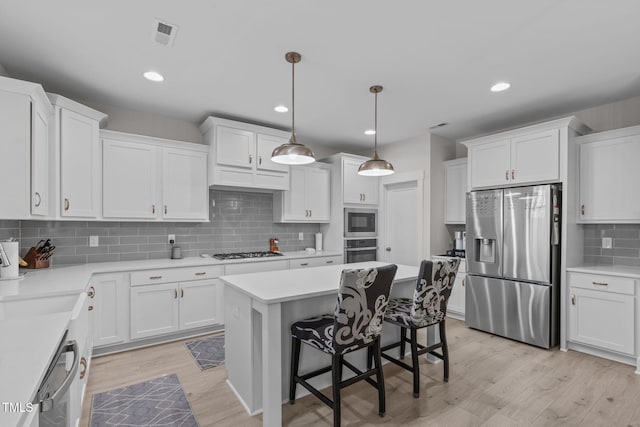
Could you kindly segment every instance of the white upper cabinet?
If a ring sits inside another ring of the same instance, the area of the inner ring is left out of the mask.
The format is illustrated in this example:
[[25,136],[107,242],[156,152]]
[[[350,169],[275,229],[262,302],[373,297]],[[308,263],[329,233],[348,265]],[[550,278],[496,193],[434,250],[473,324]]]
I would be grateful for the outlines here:
[[578,209],[578,221],[583,222],[626,223],[640,223],[640,199],[637,188],[640,181],[640,169],[637,164],[640,157],[640,126],[627,128],[593,134],[577,138],[579,145],[579,191],[580,197]]
[[343,203],[366,205],[378,205],[378,200],[379,178],[375,177],[359,175],[357,172],[360,165],[364,160],[346,158],[342,159]]
[[179,149],[163,148],[163,219],[208,219],[208,214],[207,153]]
[[466,220],[466,214],[465,210],[466,206],[467,176],[467,158],[462,158],[444,162],[445,186],[444,197],[445,195],[444,206],[444,222],[447,224],[464,224]]
[[102,131],[103,157],[103,216],[107,218],[161,220],[209,221],[209,204],[207,178],[207,147],[201,145],[109,131]]
[[57,153],[55,163],[59,169],[59,213],[62,217],[77,218],[96,218],[100,216],[101,189],[100,150],[99,127],[106,121],[107,115],[55,94],[47,94],[55,107],[55,121],[54,129]]
[[503,187],[563,181],[563,172],[567,167],[561,167],[561,157],[566,163],[567,143],[570,135],[586,133],[589,129],[572,117],[565,118],[462,142],[468,147],[468,162],[469,188],[473,189]]
[[288,141],[288,133],[266,127],[212,117],[208,117],[200,127],[205,143],[210,146],[209,169],[209,185],[227,187],[239,187],[250,189],[289,190],[289,167],[271,162],[271,154],[274,148]]
[[25,219],[50,215],[51,202],[50,197],[52,188],[49,179],[51,145],[49,131],[49,124],[53,114],[51,105],[40,85],[0,76],[0,183],[0,201],[0,219]]
[[330,165],[319,163],[313,165],[301,166],[292,166],[290,174],[290,190],[274,194],[274,222],[303,222],[314,223],[329,222],[331,218],[330,200],[331,196],[331,174]]
[[157,189],[157,161],[158,153],[155,146],[111,139],[103,139],[103,217],[108,218],[134,218],[153,219],[160,216]]

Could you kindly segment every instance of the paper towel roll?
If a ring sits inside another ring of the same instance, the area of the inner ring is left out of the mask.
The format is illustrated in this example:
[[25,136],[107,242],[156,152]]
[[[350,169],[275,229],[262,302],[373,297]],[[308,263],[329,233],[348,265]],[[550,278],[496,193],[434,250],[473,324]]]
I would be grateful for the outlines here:
[[0,242],[7,256],[10,262],[9,266],[0,265],[0,278],[17,278],[19,275],[19,266],[18,262],[19,252],[19,242],[4,242]]
[[323,238],[322,233],[316,233],[315,236],[315,247],[316,251],[322,251],[323,249]]

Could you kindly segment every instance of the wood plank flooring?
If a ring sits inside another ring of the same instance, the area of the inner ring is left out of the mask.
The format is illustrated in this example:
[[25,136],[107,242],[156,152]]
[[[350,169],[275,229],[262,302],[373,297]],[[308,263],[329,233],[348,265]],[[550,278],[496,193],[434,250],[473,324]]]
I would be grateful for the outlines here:
[[[412,398],[411,374],[391,364],[385,366],[387,412],[384,418],[377,417],[377,391],[366,383],[355,384],[343,391],[342,417],[343,425],[358,426],[590,426],[640,426],[640,376],[635,375],[633,367],[575,352],[548,351],[469,329],[462,322],[451,319],[447,323],[451,363],[450,381],[442,382],[442,364],[432,365],[421,358],[421,395],[419,399]],[[226,384],[226,370],[223,366],[201,371],[184,345],[185,340],[93,359],[81,425],[88,426],[92,394],[144,381],[166,374],[177,373],[201,427],[218,426],[262,426],[262,416],[250,417]],[[315,397],[308,396],[291,405],[283,405],[283,426],[332,426],[332,411]]]

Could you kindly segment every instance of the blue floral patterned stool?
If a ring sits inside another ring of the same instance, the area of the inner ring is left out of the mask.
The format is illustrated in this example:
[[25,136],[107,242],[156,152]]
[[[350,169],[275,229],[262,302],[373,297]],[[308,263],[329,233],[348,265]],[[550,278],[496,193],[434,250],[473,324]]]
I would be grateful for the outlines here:
[[[340,426],[340,390],[363,379],[378,389],[379,407],[379,416],[385,416],[385,393],[381,358],[380,335],[394,277],[397,269],[397,265],[389,265],[378,268],[364,269],[347,269],[342,272],[337,302],[334,314],[321,315],[296,322],[291,326],[292,343],[290,387],[290,403],[295,404],[296,384],[300,384],[334,410],[334,426]],[[332,365],[303,375],[298,375],[301,342],[332,356]],[[363,372],[344,359],[344,354],[367,347],[368,355],[367,360],[373,360],[376,366]],[[332,371],[333,400],[329,399],[306,381],[328,371]],[[342,382],[342,371],[344,365],[357,375]],[[371,378],[375,374],[376,382]]]

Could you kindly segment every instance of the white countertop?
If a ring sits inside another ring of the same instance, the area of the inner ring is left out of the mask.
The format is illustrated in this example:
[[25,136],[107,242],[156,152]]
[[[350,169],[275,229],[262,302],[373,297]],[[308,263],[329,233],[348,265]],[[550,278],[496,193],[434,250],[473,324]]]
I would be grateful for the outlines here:
[[92,274],[108,273],[180,267],[188,267],[210,265],[223,265],[307,258],[342,255],[341,253],[332,251],[324,251],[312,253],[304,251],[282,253],[284,256],[259,258],[228,260],[223,261],[212,258],[192,257],[176,260],[166,259],[131,261],[110,262],[54,267],[38,270],[21,269],[20,273],[26,273],[24,279],[9,281],[0,281],[0,301],[6,300],[50,296],[82,292],[86,287]]
[[[2,345],[0,353],[0,402],[7,402],[24,404],[33,400],[46,371],[70,320],[71,313],[58,313],[53,314],[6,320],[0,321],[0,334]],[[24,414],[17,412],[6,412],[0,407],[0,426],[15,426]]]
[[640,267],[629,266],[611,265],[606,266],[598,265],[579,265],[581,266],[569,267],[566,271],[575,272],[597,274],[625,277],[640,279]]
[[[268,304],[288,301],[328,294],[336,293],[338,289],[342,270],[352,268],[367,268],[384,266],[389,263],[377,262],[355,263],[279,271],[232,275],[221,277],[225,284],[235,288],[261,302]],[[395,281],[416,280],[419,272],[419,267],[415,266],[398,265]]]

